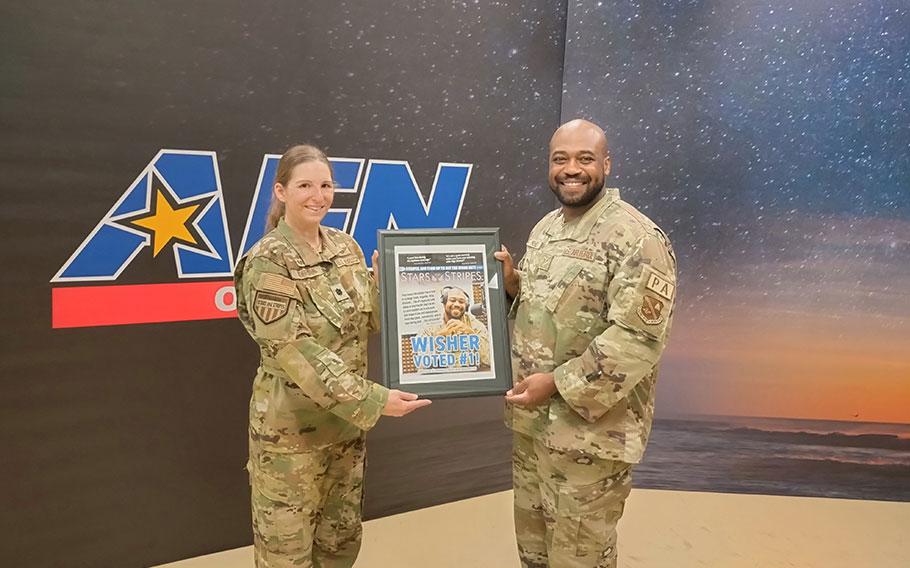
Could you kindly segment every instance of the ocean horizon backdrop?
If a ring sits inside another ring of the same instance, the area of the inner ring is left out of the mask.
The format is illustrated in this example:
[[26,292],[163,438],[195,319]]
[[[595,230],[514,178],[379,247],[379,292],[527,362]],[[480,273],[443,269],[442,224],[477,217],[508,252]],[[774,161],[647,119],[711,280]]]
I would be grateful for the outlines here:
[[[910,7],[895,0],[807,2],[625,2],[607,1],[569,3],[561,119],[588,118],[605,128],[613,162],[607,183],[668,233],[678,258],[678,284],[673,326],[657,384],[657,419],[644,461],[633,473],[635,487],[899,501],[910,501],[910,224],[910,95]],[[783,416],[801,419],[733,418],[729,416]]]
[[910,502],[910,424],[700,415],[656,419],[644,460],[633,471],[634,486],[642,488],[859,499]]

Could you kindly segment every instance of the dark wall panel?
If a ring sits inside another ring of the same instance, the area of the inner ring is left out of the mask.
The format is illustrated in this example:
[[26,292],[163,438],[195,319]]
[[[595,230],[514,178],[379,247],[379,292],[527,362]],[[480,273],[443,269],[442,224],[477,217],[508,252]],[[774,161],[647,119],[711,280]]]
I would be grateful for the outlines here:
[[[504,240],[520,250],[531,224],[552,206],[543,182],[546,141],[559,119],[566,5],[539,1],[499,3],[347,2],[206,2],[110,3],[77,1],[3,6],[0,21],[0,99],[3,260],[2,294],[0,438],[3,448],[0,564],[11,566],[143,566],[247,544],[251,541],[245,471],[247,402],[258,355],[235,319],[51,330],[51,291],[86,284],[49,282],[159,149],[216,151],[233,251],[238,248],[263,156],[304,140],[323,146],[331,156],[408,161],[424,196],[428,196],[439,161],[474,164],[459,226],[502,226]],[[442,401],[412,419],[381,424],[371,435],[366,513],[373,517],[508,487],[508,434],[500,424],[501,402],[494,399]],[[145,247],[116,280],[97,284],[179,283],[171,252],[155,257]],[[353,200],[340,195],[339,206],[353,206]],[[374,345],[372,369],[379,371]]]

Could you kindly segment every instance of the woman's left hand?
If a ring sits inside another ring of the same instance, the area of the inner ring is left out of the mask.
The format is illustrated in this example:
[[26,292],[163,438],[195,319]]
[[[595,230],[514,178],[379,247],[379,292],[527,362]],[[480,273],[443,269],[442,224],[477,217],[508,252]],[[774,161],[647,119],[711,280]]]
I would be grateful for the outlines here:
[[372,269],[371,273],[373,278],[376,285],[379,286],[380,279],[379,266],[379,254],[377,250],[374,250],[372,254],[371,260],[372,264]]

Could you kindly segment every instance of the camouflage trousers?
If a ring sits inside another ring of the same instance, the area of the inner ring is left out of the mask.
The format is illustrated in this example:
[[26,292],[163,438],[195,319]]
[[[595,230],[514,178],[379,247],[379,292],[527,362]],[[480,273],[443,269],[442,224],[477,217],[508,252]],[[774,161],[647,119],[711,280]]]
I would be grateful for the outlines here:
[[255,565],[259,568],[350,568],[354,563],[361,546],[361,519],[365,449],[365,437],[354,439],[307,452],[293,453],[280,453],[264,450],[251,437],[249,462]]
[[513,439],[514,518],[520,559],[523,568],[615,568],[617,561],[617,524],[623,512],[625,501],[631,489],[631,466],[627,463],[602,459],[579,452],[562,452],[551,449],[530,437],[516,432]]

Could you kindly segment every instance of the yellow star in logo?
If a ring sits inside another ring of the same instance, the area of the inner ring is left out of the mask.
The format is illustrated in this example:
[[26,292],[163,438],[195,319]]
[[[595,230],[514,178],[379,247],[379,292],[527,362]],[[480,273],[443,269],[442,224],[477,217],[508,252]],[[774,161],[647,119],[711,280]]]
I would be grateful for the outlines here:
[[153,237],[153,256],[157,256],[167,245],[170,241],[174,240],[193,245],[198,245],[197,241],[187,224],[201,204],[196,203],[181,207],[174,207],[164,194],[159,187],[156,192],[156,206],[150,215],[136,219],[132,219],[131,223],[152,231]]

